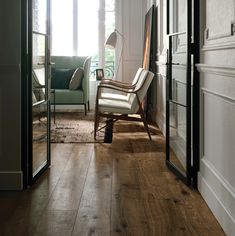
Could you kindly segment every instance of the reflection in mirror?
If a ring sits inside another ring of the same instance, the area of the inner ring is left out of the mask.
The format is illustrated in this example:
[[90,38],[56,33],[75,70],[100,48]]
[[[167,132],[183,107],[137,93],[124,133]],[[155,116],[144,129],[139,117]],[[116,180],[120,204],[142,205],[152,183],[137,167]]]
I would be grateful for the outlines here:
[[47,102],[41,102],[43,103],[38,103],[35,105],[33,105],[33,115],[32,113],[33,121],[32,127],[33,137],[33,170],[34,176],[42,167],[42,166],[46,165],[47,159],[47,127],[48,123],[47,110]]
[[186,108],[182,106],[177,104],[171,103],[170,108],[170,156],[170,160],[185,177],[186,175]]

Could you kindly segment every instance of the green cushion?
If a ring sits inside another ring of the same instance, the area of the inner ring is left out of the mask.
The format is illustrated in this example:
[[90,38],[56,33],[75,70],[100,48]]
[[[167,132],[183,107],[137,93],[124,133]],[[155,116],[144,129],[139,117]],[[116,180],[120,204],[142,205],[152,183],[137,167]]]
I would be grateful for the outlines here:
[[52,68],[51,77],[51,88],[54,89],[69,89],[69,84],[72,76],[74,72],[74,69],[70,69],[56,68]]

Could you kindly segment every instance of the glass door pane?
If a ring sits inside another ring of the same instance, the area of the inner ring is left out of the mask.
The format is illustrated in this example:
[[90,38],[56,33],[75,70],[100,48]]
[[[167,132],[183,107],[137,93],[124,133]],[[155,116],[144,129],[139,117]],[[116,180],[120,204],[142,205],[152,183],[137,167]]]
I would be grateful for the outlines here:
[[46,70],[45,66],[46,56],[46,36],[41,34],[33,33],[33,45],[32,49],[33,54],[32,61],[32,118],[32,127],[33,145],[32,150],[33,148],[33,156],[32,154],[33,160],[32,166],[33,172],[33,177],[42,168],[47,164],[47,149],[48,137],[47,133],[48,127],[48,114],[47,105],[46,82]]
[[180,105],[175,104],[171,102],[170,109],[170,132],[169,136],[170,144],[170,155],[169,159],[171,163],[173,163],[176,168],[182,173],[182,175],[186,177],[186,147],[186,108]]
[[169,39],[169,46],[167,64],[166,97],[166,162],[168,167],[181,179],[186,183],[195,187],[197,186],[197,175],[199,164],[199,105],[199,96],[200,92],[199,79],[199,74],[195,68],[195,64],[199,62],[200,49],[199,36],[200,27],[199,20],[200,11],[199,6],[199,1],[189,0],[167,0],[167,32]]
[[50,103],[48,99],[48,90],[50,86],[49,79],[49,49],[48,51],[49,43],[48,25],[49,13],[48,8],[49,0],[32,0],[32,16],[31,29],[29,29],[29,40],[31,60],[30,62],[31,72],[31,79],[30,83],[31,93],[31,119],[32,123],[31,125],[32,129],[31,138],[32,136],[31,158],[29,158],[29,162],[30,183],[32,184],[36,179],[50,164],[50,135],[49,131],[50,117]]
[[33,152],[33,161],[32,165],[33,171],[33,176],[35,176],[47,163],[47,148],[48,138],[47,131],[48,127],[47,104],[46,102],[43,102],[33,106],[33,115],[32,113],[33,119],[33,135],[33,148],[32,146]]
[[186,152],[187,144],[186,146],[187,139],[186,135],[187,123],[186,124],[187,118],[187,66],[186,68],[187,60],[186,45],[183,40],[186,38],[186,33],[178,33],[180,34],[173,35],[169,37],[171,48],[171,63],[170,67],[171,71],[170,85],[169,108],[169,143],[170,149],[169,156],[169,160],[179,171],[185,178],[186,176],[187,163],[186,156]]
[[46,23],[47,15],[47,0],[33,0],[33,23],[32,21],[33,27],[33,31],[35,32],[39,32],[45,34],[47,33],[47,21]]
[[188,184],[190,184],[192,176],[191,169],[192,171],[191,148],[191,123],[192,107],[191,103],[192,99],[191,78],[193,73],[191,59],[192,61],[191,29],[192,11],[191,0],[167,0],[167,6],[168,26],[167,28],[169,40],[168,61],[167,91],[167,102],[166,106],[167,110],[166,115],[167,122],[166,135],[166,151],[167,155],[166,160],[169,167],[178,177]]

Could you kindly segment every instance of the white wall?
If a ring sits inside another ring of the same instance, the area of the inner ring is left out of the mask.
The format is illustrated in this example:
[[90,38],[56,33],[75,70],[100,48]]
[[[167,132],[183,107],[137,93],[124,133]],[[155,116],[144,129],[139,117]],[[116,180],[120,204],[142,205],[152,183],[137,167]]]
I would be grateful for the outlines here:
[[203,40],[201,50],[201,60],[198,68],[200,72],[201,90],[201,153],[199,179],[199,190],[223,228],[227,235],[234,235],[235,231],[235,142],[235,43],[235,36],[231,34],[231,24],[235,19],[235,0],[229,0],[223,1],[215,0],[201,1],[202,7],[202,17],[201,32]]
[[21,61],[20,50],[21,37],[20,30],[21,25],[20,16],[21,2],[12,0],[1,0],[0,3],[0,74],[0,190],[5,189],[22,189],[21,156],[21,146],[20,139],[21,115],[20,104],[21,98],[20,94],[21,86],[20,65]]
[[142,66],[143,54],[143,47],[144,27],[144,23],[146,11],[146,0],[116,0],[116,6],[117,14],[116,23],[116,27],[124,36],[124,45],[121,66],[119,73],[119,77],[118,79],[123,81],[130,82],[132,81],[135,74],[138,68]]

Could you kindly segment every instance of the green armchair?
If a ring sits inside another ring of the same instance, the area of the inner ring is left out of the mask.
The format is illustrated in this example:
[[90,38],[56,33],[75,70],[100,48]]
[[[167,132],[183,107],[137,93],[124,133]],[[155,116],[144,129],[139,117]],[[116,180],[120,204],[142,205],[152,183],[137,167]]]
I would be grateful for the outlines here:
[[[87,105],[89,111],[89,77],[90,71],[91,57],[85,57],[75,56],[71,57],[67,56],[52,56],[51,59],[52,62],[55,63],[52,67],[52,73],[51,88],[55,90],[51,97],[51,103],[55,105],[84,105],[85,115],[87,114]],[[71,77],[77,68],[82,68],[83,74],[81,84],[78,88],[74,89],[69,89],[69,85]]]

